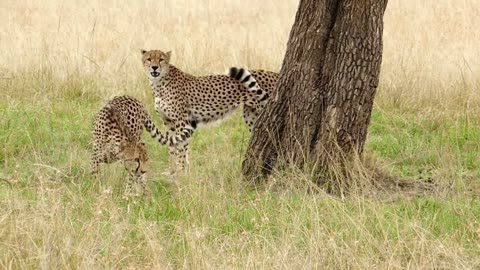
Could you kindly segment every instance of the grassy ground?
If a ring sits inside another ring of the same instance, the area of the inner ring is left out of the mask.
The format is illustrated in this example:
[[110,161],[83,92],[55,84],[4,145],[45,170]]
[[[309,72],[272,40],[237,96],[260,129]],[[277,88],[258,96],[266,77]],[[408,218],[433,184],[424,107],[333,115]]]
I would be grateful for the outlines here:
[[48,269],[77,268],[175,268],[198,269],[222,268],[329,269],[423,269],[480,269],[480,85],[479,17],[480,5],[475,1],[439,1],[391,0],[385,20],[385,46],[381,85],[376,100],[366,151],[373,164],[388,174],[432,187],[428,192],[412,189],[395,193],[378,190],[344,197],[333,196],[312,187],[308,173],[292,170],[273,175],[271,186],[255,191],[241,181],[240,166],[249,136],[238,113],[218,126],[200,130],[194,135],[190,158],[191,171],[174,182],[161,174],[167,167],[167,150],[145,136],[150,155],[151,198],[131,205],[121,199],[126,175],[120,164],[104,167],[101,181],[92,180],[88,174],[90,128],[91,116],[106,100],[117,94],[129,94],[143,100],[153,114],[152,96],[141,70],[139,49],[173,49],[173,63],[192,74],[219,73],[232,64],[278,71],[296,7],[296,1],[224,1],[130,1],[128,5],[112,1],[43,1],[39,3],[5,0],[0,6],[0,269],[34,268]]

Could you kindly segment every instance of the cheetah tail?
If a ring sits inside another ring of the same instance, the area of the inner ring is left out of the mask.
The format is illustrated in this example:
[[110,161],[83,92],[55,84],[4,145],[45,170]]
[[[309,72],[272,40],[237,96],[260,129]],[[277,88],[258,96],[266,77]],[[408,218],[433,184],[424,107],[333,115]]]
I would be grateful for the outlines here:
[[148,116],[144,124],[146,130],[148,131],[152,138],[153,138],[157,141],[163,145],[167,144],[168,142],[168,137],[161,133],[154,124]]
[[145,122],[144,126],[151,136],[153,138],[161,144],[165,145],[166,144],[170,145],[171,146],[175,145],[180,142],[184,141],[186,138],[190,137],[193,132],[193,128],[185,128],[184,132],[179,133],[181,134],[176,134],[175,132],[167,131],[165,135],[160,132],[152,121],[148,118]]
[[254,77],[248,70],[243,68],[231,67],[226,72],[227,75],[232,78],[240,82],[246,88],[256,97],[259,102],[262,102],[268,99],[268,94],[264,91],[261,88],[258,84],[257,80]]

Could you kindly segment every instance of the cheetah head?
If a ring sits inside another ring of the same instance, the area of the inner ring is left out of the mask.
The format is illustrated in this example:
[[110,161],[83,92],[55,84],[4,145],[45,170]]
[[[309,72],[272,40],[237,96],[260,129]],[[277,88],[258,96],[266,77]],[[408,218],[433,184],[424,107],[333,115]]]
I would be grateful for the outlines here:
[[147,76],[150,81],[158,81],[168,73],[169,69],[169,64],[171,53],[171,51],[166,52],[166,53],[160,50],[151,50],[149,51],[141,50],[143,66]]
[[139,142],[135,144],[130,143],[123,141],[120,145],[120,151],[118,156],[124,163],[126,167],[130,174],[137,177],[142,175],[147,172],[146,163],[148,160],[148,156],[145,144],[143,142]]

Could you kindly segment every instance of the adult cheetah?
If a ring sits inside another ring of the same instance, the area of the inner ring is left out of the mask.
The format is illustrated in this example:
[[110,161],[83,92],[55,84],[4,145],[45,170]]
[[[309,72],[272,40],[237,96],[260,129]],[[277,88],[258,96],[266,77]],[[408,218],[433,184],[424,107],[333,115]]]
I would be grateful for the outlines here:
[[229,75],[214,75],[198,77],[185,73],[170,63],[171,52],[164,52],[160,50],[152,50],[148,51],[142,50],[142,60],[145,72],[149,80],[155,100],[155,109],[170,130],[181,136],[186,136],[185,140],[169,147],[171,171],[173,173],[178,170],[182,170],[188,161],[186,155],[188,148],[189,138],[198,124],[207,123],[223,119],[242,103],[245,121],[250,131],[251,131],[257,117],[273,91],[278,79],[278,74],[273,72],[259,70],[250,72],[244,69],[232,68],[228,71]]

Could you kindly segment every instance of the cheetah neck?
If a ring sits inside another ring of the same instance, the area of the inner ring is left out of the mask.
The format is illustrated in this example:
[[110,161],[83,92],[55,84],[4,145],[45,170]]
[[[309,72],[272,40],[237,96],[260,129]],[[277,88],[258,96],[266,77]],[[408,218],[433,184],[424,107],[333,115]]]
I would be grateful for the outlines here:
[[184,72],[172,65],[169,65],[169,69],[168,73],[163,76],[160,80],[154,82],[150,80],[150,85],[152,89],[153,95],[156,97],[161,97],[168,93],[170,88],[181,83],[191,79],[193,76],[188,74]]

